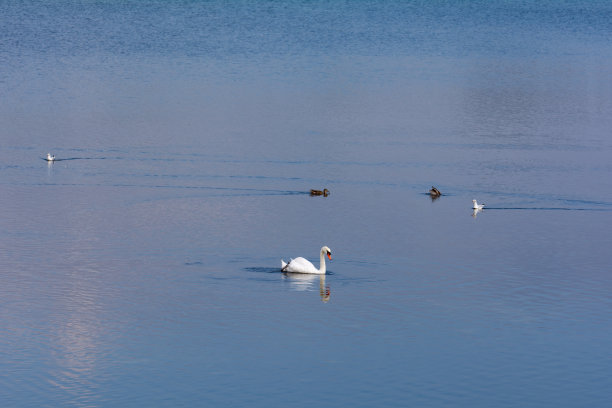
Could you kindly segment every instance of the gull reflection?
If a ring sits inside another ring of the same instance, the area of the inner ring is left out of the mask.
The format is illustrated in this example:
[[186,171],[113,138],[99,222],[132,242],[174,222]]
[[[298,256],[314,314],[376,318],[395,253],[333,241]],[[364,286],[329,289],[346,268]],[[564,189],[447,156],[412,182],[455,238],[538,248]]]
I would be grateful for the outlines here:
[[482,208],[474,208],[472,213],[472,217],[474,218],[478,217],[476,216],[483,211]]
[[319,293],[321,301],[325,302],[329,301],[331,293],[330,291],[330,287],[325,285],[325,275],[306,274],[298,273],[283,273],[283,279],[287,280],[292,290],[299,291],[313,291],[317,280],[319,281]]

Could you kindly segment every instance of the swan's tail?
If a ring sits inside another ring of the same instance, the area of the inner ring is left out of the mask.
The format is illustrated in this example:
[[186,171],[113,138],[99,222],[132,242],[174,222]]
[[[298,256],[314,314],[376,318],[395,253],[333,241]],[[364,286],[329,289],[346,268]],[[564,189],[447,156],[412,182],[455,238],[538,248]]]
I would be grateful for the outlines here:
[[283,271],[284,272],[288,265],[288,264],[284,262],[285,261],[281,259],[281,271]]

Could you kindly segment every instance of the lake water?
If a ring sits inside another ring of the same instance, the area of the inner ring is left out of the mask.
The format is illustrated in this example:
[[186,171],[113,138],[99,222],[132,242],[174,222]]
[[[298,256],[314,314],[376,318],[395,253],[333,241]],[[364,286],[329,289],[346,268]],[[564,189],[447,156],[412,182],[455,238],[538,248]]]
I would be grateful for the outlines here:
[[[5,407],[192,407],[196,406],[301,407],[604,407],[612,397],[612,231],[612,3],[605,1],[174,1],[28,1],[0,1],[0,371],[0,399]],[[319,247],[329,245],[334,256],[324,277],[281,274],[280,259],[303,256],[318,264]],[[329,197],[309,197],[310,188],[331,190]],[[424,194],[434,185],[444,193],[437,201]],[[472,214],[471,199],[487,204],[483,212]],[[49,151],[59,159],[52,164],[41,160]]]

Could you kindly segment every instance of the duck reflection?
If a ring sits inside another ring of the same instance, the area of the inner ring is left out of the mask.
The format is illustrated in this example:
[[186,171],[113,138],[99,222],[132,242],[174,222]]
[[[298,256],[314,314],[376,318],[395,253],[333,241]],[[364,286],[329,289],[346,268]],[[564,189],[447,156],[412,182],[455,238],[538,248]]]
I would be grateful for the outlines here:
[[325,275],[321,275],[297,273],[290,273],[286,272],[282,274],[284,279],[288,281],[292,290],[299,291],[313,291],[317,280],[319,281],[319,294],[322,302],[328,302],[331,294],[330,287],[325,285]]

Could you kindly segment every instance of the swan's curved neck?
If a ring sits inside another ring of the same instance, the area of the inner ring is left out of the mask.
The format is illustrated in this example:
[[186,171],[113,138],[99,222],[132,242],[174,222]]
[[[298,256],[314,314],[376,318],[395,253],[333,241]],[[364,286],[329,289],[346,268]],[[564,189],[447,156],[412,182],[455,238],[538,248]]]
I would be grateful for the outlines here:
[[323,251],[320,254],[320,266],[319,271],[321,274],[325,274],[326,273],[325,254]]

